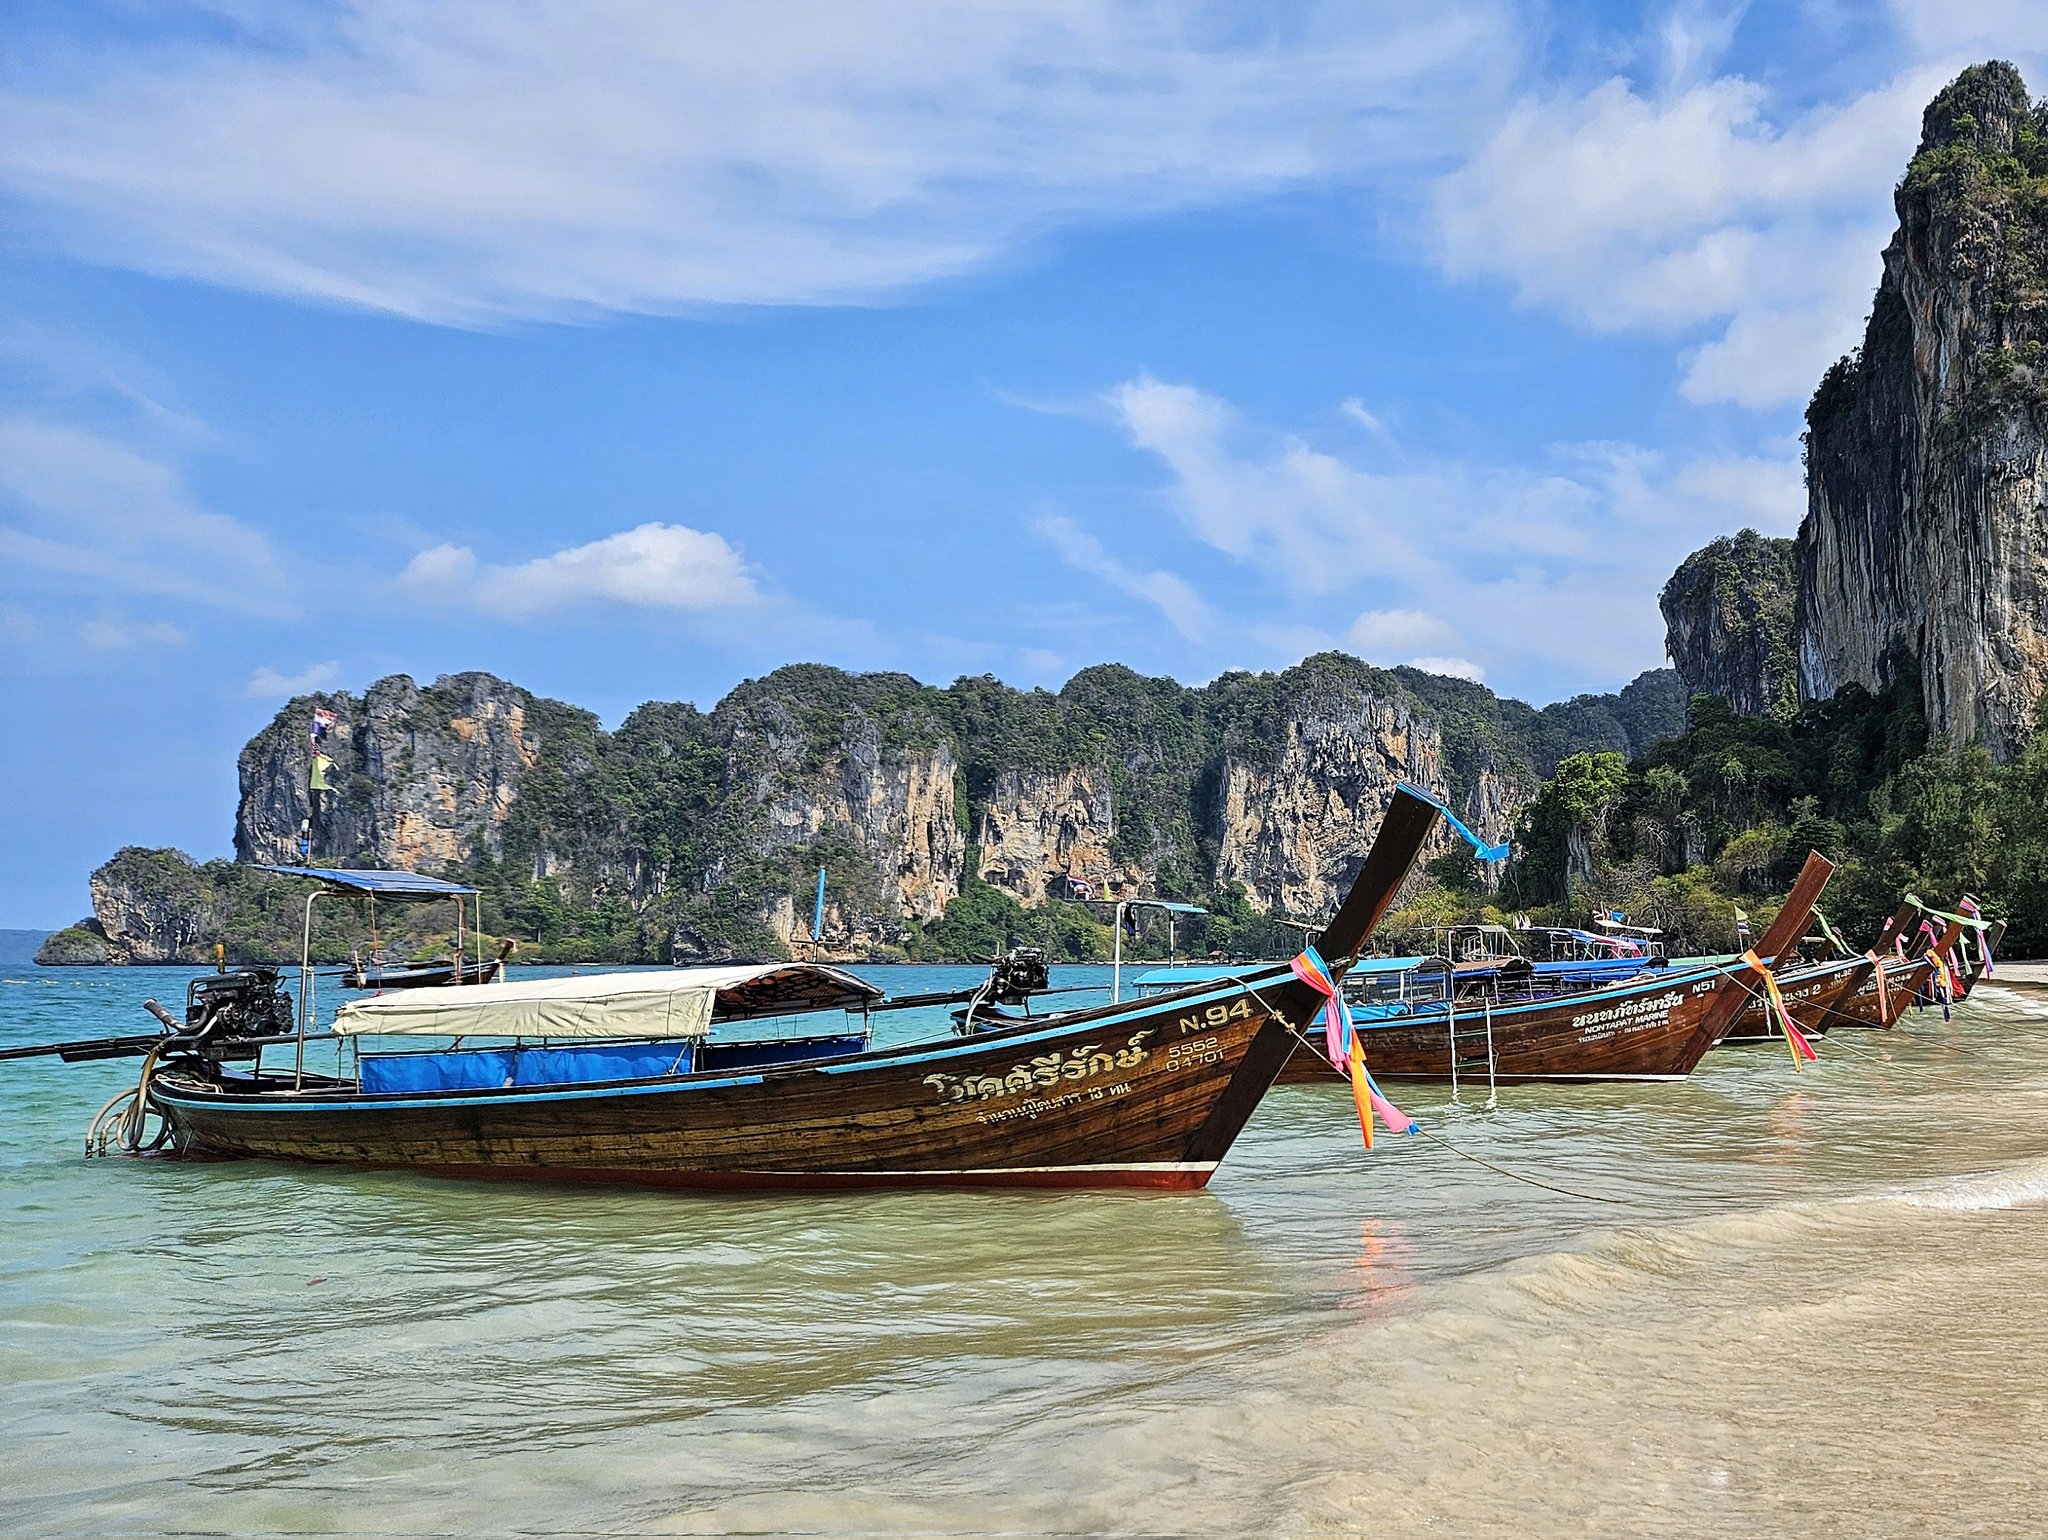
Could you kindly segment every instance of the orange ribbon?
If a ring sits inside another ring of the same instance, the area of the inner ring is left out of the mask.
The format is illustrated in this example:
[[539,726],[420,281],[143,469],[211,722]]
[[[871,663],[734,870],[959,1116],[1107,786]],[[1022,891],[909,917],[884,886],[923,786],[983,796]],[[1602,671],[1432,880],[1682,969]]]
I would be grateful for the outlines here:
[[1803,1070],[1803,1061],[1817,1060],[1817,1054],[1794,1024],[1774,975],[1763,963],[1754,950],[1744,952],[1742,961],[1763,978],[1770,1007],[1774,1007],[1788,1044],[1796,1070]]

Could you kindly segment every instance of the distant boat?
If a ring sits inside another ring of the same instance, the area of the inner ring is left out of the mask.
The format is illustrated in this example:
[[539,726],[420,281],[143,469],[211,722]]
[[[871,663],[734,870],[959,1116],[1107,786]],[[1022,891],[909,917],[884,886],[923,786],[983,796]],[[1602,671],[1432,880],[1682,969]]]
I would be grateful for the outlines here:
[[404,962],[374,953],[352,953],[344,979],[345,988],[362,991],[373,991],[475,985],[496,982],[504,976],[505,965],[516,944],[509,940],[502,943],[498,957],[484,961],[466,961],[459,956],[450,959]]
[[[1487,965],[1434,963],[1437,988],[1390,1001],[1366,996],[1353,1011],[1366,1064],[1379,1080],[1495,1084],[1534,1081],[1673,1080],[1687,1077],[1749,1003],[1756,976],[1741,959],[1648,968],[1620,982],[1553,993],[1480,990],[1468,995],[1460,983]],[[1757,951],[1766,962],[1790,955],[1833,868],[1815,852]],[[1282,1071],[1283,1082],[1334,1080],[1339,1073],[1311,1047],[1304,1045]],[[1522,978],[1530,977],[1532,965],[1516,957]]]

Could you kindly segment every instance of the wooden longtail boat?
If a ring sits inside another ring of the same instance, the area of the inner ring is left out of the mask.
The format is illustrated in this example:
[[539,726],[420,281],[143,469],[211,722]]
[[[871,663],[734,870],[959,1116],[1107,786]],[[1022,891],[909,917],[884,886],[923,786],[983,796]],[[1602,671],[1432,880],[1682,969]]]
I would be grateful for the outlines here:
[[[1888,1028],[1910,1003],[1927,970],[1926,963],[1894,957],[1891,947],[1918,914],[1917,905],[1903,902],[1887,922],[1870,954],[1856,957],[1831,958],[1783,969],[1776,974],[1780,992],[1798,1030],[1809,1036],[1823,1035],[1835,1025]],[[1732,1023],[1721,1043],[1731,1045],[1782,1040],[1782,1032],[1758,989]]]
[[[1550,999],[1393,1012],[1383,1016],[1356,1013],[1365,1060],[1375,1078],[1391,1081],[1512,1083],[1530,1081],[1672,1080],[1686,1077],[1746,1004],[1754,975],[1743,962],[1735,961],[1696,968],[1673,966],[1624,983]],[[1833,867],[1816,853],[1810,855],[1792,892],[1757,950],[1766,959],[1786,955],[1801,935]],[[1330,1064],[1306,1045],[1297,1051],[1281,1078],[1297,1082],[1336,1079]]]
[[2006,929],[2006,921],[1997,921],[1990,924],[1979,936],[1977,956],[1965,973],[1961,988],[1961,996],[1966,999],[1974,988],[1990,971],[1992,951],[2001,941]]
[[[693,1072],[591,1082],[373,1091],[360,1082],[274,1070],[245,1074],[192,1047],[146,1061],[140,1095],[166,1119],[179,1152],[344,1163],[460,1176],[651,1184],[690,1188],[824,1188],[904,1185],[1201,1187],[1208,1181],[1323,1001],[1283,963],[1230,980],[984,1034],[747,1073]],[[1316,945],[1339,974],[1384,915],[1440,814],[1432,799],[1403,786],[1341,910]]]

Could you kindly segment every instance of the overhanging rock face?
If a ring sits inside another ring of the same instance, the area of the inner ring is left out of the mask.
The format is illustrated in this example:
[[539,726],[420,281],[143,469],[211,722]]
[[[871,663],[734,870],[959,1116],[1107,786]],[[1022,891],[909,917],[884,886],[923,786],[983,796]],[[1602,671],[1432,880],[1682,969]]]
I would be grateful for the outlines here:
[[1808,408],[1809,506],[1799,539],[1796,637],[1801,696],[1823,700],[1850,682],[1877,691],[1902,672],[1917,674],[1932,731],[1959,739],[1982,738],[2002,758],[2025,740],[2048,679],[2048,110],[2032,104],[2016,70],[1998,62],[1965,71],[1925,111],[1922,143],[1895,195],[1900,227],[1884,253],[1884,271],[1861,350],[1829,371]]

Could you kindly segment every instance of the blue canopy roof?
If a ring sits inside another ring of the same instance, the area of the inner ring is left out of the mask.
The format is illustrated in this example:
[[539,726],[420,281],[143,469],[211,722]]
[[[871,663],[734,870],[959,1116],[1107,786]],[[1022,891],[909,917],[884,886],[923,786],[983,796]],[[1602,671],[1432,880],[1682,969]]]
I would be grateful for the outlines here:
[[[1164,967],[1146,972],[1134,979],[1134,986],[1140,988],[1171,988],[1235,978],[1263,967],[1272,967],[1271,963],[1244,962],[1232,964],[1196,964]],[[1362,957],[1349,966],[1346,976],[1417,971],[1433,964],[1440,969],[1443,965],[1430,957],[1418,956],[1396,957]]]
[[400,898],[430,898],[474,895],[478,890],[461,884],[420,874],[396,871],[338,869],[258,864],[257,869],[278,874],[315,879],[337,888],[370,895]]

